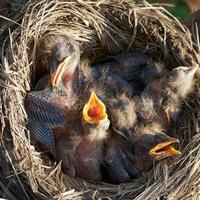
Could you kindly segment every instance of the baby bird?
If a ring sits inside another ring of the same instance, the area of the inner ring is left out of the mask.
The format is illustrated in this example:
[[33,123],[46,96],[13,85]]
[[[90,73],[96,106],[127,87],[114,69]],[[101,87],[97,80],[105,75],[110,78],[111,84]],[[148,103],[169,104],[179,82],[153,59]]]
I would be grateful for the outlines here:
[[70,111],[74,109],[73,106],[77,102],[76,91],[77,93],[75,81],[77,77],[77,66],[79,62],[80,57],[80,53],[79,48],[77,42],[70,38],[66,36],[58,36],[57,41],[54,46],[49,57],[50,75],[50,81],[49,85],[45,90],[41,91],[33,91],[28,93],[25,101],[25,105],[28,116],[28,122],[27,127],[34,138],[39,142],[46,145],[51,148],[55,145],[53,134],[54,129],[65,124],[68,119],[72,117]]
[[162,132],[161,125],[157,123],[153,123],[145,126],[140,125],[137,124],[132,133],[128,138],[123,137],[119,135],[114,134],[110,134],[108,141],[105,146],[104,158],[102,166],[102,172],[104,179],[112,183],[118,183],[125,182],[129,181],[134,178],[138,178],[142,173],[146,172],[151,169],[155,161],[159,162],[172,161],[171,158],[177,156],[181,154],[181,152],[175,149],[172,145],[179,142],[179,140],[171,137]]
[[192,67],[179,67],[175,68],[171,71],[164,74],[162,78],[155,80],[148,84],[140,96],[136,100],[138,118],[140,118],[144,123],[149,121],[158,120],[162,123],[165,128],[169,127],[171,120],[176,120],[179,112],[180,112],[180,106],[182,101],[192,89],[193,83],[193,78],[198,66]]
[[90,180],[101,180],[102,178],[100,167],[103,157],[103,145],[104,141],[108,138],[109,134],[108,130],[110,122],[106,113],[106,109],[104,104],[99,99],[94,92],[92,92],[88,101],[85,105],[82,112],[79,127],[75,127],[78,123],[76,118],[74,125],[68,125],[68,128],[65,127],[62,131],[61,129],[55,134],[56,142],[56,155],[57,159],[62,161],[62,165],[64,172],[73,177],[79,177],[84,178]]

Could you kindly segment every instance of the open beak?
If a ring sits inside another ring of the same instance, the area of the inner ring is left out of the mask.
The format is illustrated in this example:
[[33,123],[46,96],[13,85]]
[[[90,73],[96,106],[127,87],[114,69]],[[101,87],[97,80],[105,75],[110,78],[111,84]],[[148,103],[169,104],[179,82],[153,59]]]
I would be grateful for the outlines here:
[[158,144],[149,151],[149,153],[151,156],[155,156],[157,160],[161,160],[168,157],[180,155],[181,153],[181,152],[177,150],[172,146],[171,145],[171,144],[178,143],[179,143],[179,140],[174,138],[169,138],[167,141],[163,142],[162,142]]
[[66,66],[69,62],[71,58],[71,56],[69,56],[63,60],[58,66],[56,70],[51,76],[51,80],[52,86],[57,86],[59,82],[61,79],[63,73],[66,69]]
[[96,96],[95,92],[92,92],[88,101],[85,105],[83,109],[83,119],[88,122],[92,124],[99,124],[100,122],[105,120],[109,118],[108,117],[106,113],[106,108],[103,102]]

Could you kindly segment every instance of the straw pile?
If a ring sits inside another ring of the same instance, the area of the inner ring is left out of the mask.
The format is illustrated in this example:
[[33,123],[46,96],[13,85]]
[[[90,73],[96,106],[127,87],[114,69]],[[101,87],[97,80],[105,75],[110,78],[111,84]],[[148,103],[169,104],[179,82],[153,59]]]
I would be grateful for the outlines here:
[[89,182],[79,179],[74,180],[63,174],[59,164],[54,163],[39,149],[31,145],[29,132],[25,129],[27,117],[24,108],[24,99],[27,91],[31,90],[35,82],[45,71],[46,60],[44,56],[49,54],[40,47],[40,42],[46,34],[57,33],[67,34],[80,42],[82,56],[97,58],[110,54],[115,54],[132,49],[150,53],[156,61],[163,62],[169,68],[184,65],[188,66],[194,63],[198,63],[198,54],[194,49],[190,34],[181,24],[161,7],[152,7],[145,2],[137,4],[130,0],[112,0],[86,1],[79,0],[75,1],[53,0],[45,1],[23,8],[24,16],[22,20],[22,24],[15,27],[4,41],[1,51],[3,55],[0,76],[1,96],[0,100],[1,120],[0,159],[0,182],[1,194],[10,199],[91,199],[134,199],[138,200],[151,199],[197,199],[200,195],[200,147],[200,135],[199,130],[200,118],[199,114],[200,102],[198,87],[200,83],[199,70],[195,76],[195,88],[183,104],[182,111],[177,123],[171,129],[172,136],[178,137],[181,141],[182,156],[170,167],[160,164],[149,173],[129,183],[117,185]]

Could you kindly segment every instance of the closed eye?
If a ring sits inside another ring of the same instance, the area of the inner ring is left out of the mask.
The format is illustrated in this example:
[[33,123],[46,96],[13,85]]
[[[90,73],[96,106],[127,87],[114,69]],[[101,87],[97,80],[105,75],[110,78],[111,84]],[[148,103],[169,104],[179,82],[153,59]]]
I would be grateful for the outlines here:
[[162,97],[161,97],[159,101],[159,105],[161,106],[165,106],[166,104],[166,98]]

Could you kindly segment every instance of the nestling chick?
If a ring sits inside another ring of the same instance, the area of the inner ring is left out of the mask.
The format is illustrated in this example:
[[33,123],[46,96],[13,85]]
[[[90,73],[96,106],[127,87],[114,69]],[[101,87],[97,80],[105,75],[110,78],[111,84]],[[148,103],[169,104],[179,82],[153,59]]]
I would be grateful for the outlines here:
[[[74,127],[64,129],[62,133],[61,129],[58,136],[58,134],[55,135],[56,139],[56,157],[62,161],[63,167],[64,172],[73,177],[79,177],[91,180],[101,180],[102,176],[100,170],[100,165],[102,161],[103,157],[103,143],[108,137],[108,130],[110,122],[106,113],[106,109],[104,105],[98,98],[93,91],[88,101],[85,105],[83,109],[81,120],[81,127],[75,129]],[[75,120],[75,126],[77,126],[77,120]]]
[[147,85],[145,89],[137,100],[137,109],[138,117],[144,122],[158,120],[162,123],[164,127],[168,127],[172,119],[175,121],[180,110],[180,106],[182,101],[187,95],[192,88],[193,84],[193,77],[198,67],[197,65],[193,67],[180,67],[176,68],[169,72],[166,72],[161,79],[154,80],[154,81]]
[[[46,145],[51,148],[55,145],[53,134],[54,129],[61,126],[66,123],[67,119],[71,118],[70,111],[74,109],[73,105],[76,103],[76,92],[77,92],[75,84],[77,67],[80,58],[80,54],[78,44],[72,39],[65,36],[57,36],[57,42],[53,48],[49,57],[50,75],[50,82],[45,90],[41,91],[37,91],[29,92],[26,98],[25,105],[28,116],[28,124],[27,126],[32,136],[41,143]],[[44,136],[48,135],[47,140]]]

